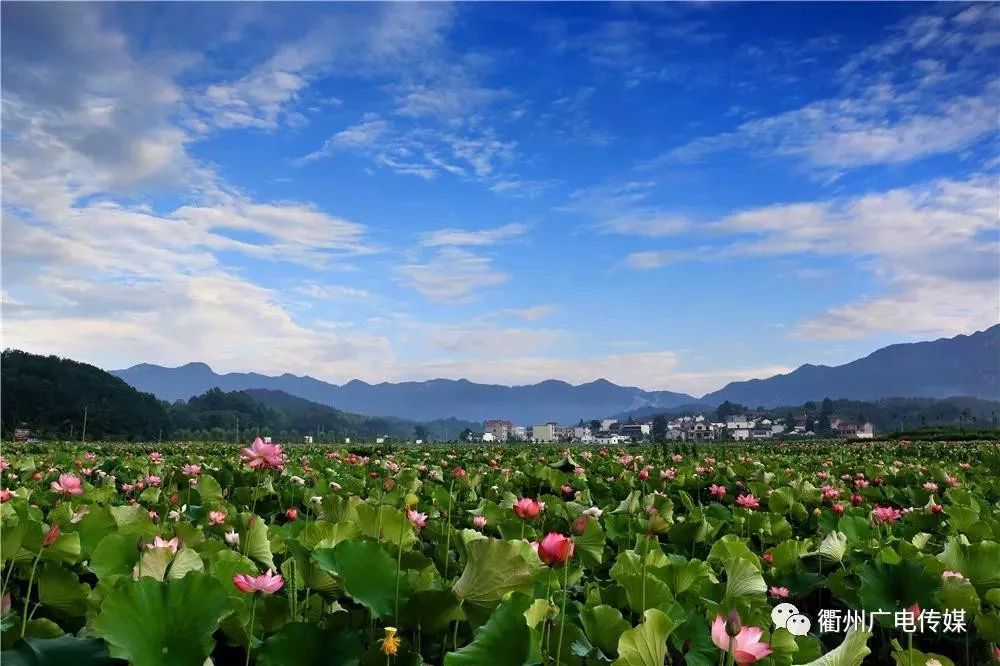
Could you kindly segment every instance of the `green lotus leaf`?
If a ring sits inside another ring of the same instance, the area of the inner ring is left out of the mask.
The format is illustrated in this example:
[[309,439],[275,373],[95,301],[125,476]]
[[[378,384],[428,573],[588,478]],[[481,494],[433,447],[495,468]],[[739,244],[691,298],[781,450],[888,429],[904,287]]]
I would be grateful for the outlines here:
[[587,638],[605,654],[610,656],[617,654],[618,641],[624,632],[631,629],[630,623],[623,618],[621,611],[611,606],[602,604],[594,607],[586,607],[581,611],[580,616]]
[[267,524],[261,517],[244,512],[240,517],[242,528],[240,532],[240,549],[249,557],[269,569],[274,569],[274,564],[270,541],[269,541]]
[[445,656],[444,666],[481,666],[486,663],[495,666],[520,666],[539,663],[541,656],[539,648],[538,634],[530,629],[524,615],[532,603],[531,598],[524,594],[513,594],[510,599],[499,606],[490,616],[489,620],[477,630],[471,643]]
[[984,541],[970,545],[962,544],[957,538],[948,538],[943,552],[937,557],[948,569],[962,573],[976,586],[982,588],[1000,587],[1000,543],[989,541]]
[[153,537],[157,532],[156,527],[150,518],[148,510],[136,504],[112,507],[110,511],[118,527],[118,533],[124,536],[130,536],[135,535]]
[[198,553],[198,552],[190,548],[181,548],[172,559],[167,576],[168,579],[178,579],[183,578],[189,571],[205,572],[204,563]]
[[[345,592],[353,599],[367,608],[375,618],[390,617],[395,611],[395,595],[397,575],[396,561],[377,543],[372,541],[345,540],[339,543],[333,548],[318,548],[313,553],[313,557],[322,570],[335,574],[342,579]],[[400,593],[401,603],[405,602],[407,594],[405,578],[401,580]]]
[[522,547],[512,542],[493,540],[477,540],[467,544],[468,560],[461,576],[452,589],[455,595],[464,602],[485,608],[494,608],[505,595],[514,592],[532,593],[534,567],[526,560]]
[[331,523],[324,520],[320,520],[312,523],[298,534],[298,541],[306,548],[312,551],[320,542],[324,542],[324,547],[332,548],[341,541],[359,536],[360,532],[356,524],[352,523]]
[[869,632],[852,627],[847,633],[843,641],[837,648],[817,659],[801,666],[861,666],[865,658],[871,651],[866,644],[871,635]]
[[272,636],[266,640],[256,656],[256,663],[260,666],[285,666],[291,664],[298,666],[352,666],[358,664],[362,649],[360,636],[356,631],[336,630],[302,622],[292,622],[284,625]]
[[87,597],[91,589],[87,584],[81,583],[73,572],[54,563],[47,563],[40,570],[38,577],[38,589],[39,599],[44,606],[55,609],[65,616],[71,617],[84,615],[87,607]]
[[617,649],[619,657],[613,662],[613,666],[662,666],[665,660],[667,648],[667,638],[678,624],[661,611],[656,609],[645,610],[643,623],[636,627],[623,632],[619,639]]
[[590,568],[596,568],[602,563],[605,544],[605,538],[603,530],[597,520],[592,517],[587,517],[583,534],[574,537],[575,550],[584,566]]
[[726,580],[725,596],[727,600],[734,603],[744,597],[764,596],[767,586],[759,570],[746,560],[738,557],[727,560],[725,564]]
[[99,614],[93,623],[94,633],[108,642],[111,656],[127,660],[135,666],[202,666],[214,646],[212,635],[230,609],[227,593],[216,579],[192,571],[183,578],[162,583],[147,577],[134,581],[125,580],[118,589],[104,600]]
[[56,638],[26,638],[20,641],[10,650],[0,653],[0,661],[6,666],[65,666],[69,664],[76,666],[113,666],[121,663],[111,658],[104,642],[93,638],[79,638],[68,635],[63,635]]
[[390,544],[394,550],[402,538],[402,547],[408,550],[416,543],[417,537],[410,522],[401,510],[388,506],[375,507],[368,504],[361,504],[356,508],[357,516],[356,523],[362,535]]

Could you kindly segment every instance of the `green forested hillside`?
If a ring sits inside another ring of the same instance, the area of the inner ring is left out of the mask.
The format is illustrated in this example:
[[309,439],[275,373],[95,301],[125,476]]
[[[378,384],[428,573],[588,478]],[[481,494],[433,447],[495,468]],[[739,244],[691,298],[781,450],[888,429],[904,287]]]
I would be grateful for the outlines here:
[[305,435],[313,435],[317,442],[343,441],[344,436],[368,439],[384,436],[400,439],[422,438],[450,439],[472,424],[451,419],[422,424],[401,419],[361,416],[292,396],[281,391],[255,390],[225,392],[215,387],[200,395],[171,404],[136,390],[120,379],[94,366],[52,356],[39,356],[16,350],[5,350],[2,358],[0,400],[2,404],[2,429],[5,437],[10,437],[15,429],[25,427],[37,438],[81,438],[86,414],[86,437],[90,440],[199,440],[244,441],[252,434],[269,435],[284,441],[296,441]]
[[149,394],[139,392],[120,379],[93,366],[54,356],[39,356],[16,350],[4,350],[0,367],[0,402],[3,433],[7,435],[23,425],[30,428],[35,437],[80,437],[86,411],[86,435],[88,439],[155,439],[162,429],[169,429],[169,416],[165,405]]

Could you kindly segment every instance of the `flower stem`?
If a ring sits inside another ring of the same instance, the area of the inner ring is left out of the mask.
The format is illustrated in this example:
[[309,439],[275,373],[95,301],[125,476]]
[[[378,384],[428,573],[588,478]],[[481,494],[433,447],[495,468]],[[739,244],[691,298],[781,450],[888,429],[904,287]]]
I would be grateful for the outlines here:
[[249,627],[247,652],[245,665],[249,666],[251,658],[251,654],[253,641],[253,628],[255,616],[256,604],[256,592],[252,597],[252,609]]
[[449,492],[448,513],[446,523],[446,547],[444,555],[445,559],[444,566],[444,578],[447,582],[450,559],[451,518],[452,516],[453,494],[455,480],[453,476],[450,486]]
[[395,588],[395,610],[394,615],[397,625],[399,624],[399,596],[401,573],[401,567],[402,545],[403,537],[406,526],[406,507],[404,498],[403,508],[404,522],[400,528],[398,544],[396,581]]
[[24,601],[24,607],[20,637],[20,638],[24,639],[24,636],[28,619],[28,610],[31,591],[38,563],[42,554],[42,550],[38,550],[40,551],[34,560],[29,578],[28,586]]
[[566,608],[568,596],[568,580],[570,567],[568,561],[565,565],[564,580],[564,591],[562,605],[560,615],[560,628],[557,649],[557,654],[556,665],[560,664],[561,660],[561,652],[563,641],[564,630],[566,615]]

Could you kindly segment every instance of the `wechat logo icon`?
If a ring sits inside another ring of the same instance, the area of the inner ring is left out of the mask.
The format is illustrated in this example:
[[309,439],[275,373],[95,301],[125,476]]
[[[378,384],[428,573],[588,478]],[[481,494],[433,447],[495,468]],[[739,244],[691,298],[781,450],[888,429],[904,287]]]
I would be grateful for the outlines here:
[[811,628],[811,622],[809,618],[799,612],[795,605],[788,603],[781,603],[772,610],[771,618],[776,628],[786,628],[792,635],[799,636],[803,636],[807,634]]

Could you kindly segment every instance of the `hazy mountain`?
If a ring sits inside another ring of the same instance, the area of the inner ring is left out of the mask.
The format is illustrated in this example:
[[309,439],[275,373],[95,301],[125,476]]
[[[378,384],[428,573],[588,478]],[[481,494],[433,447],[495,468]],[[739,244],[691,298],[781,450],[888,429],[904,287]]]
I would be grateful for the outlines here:
[[761,406],[797,405],[809,400],[821,400],[826,397],[868,400],[891,397],[920,397],[943,398],[953,396],[968,396],[991,400],[1000,398],[1000,324],[984,331],[926,342],[898,344],[882,348],[863,358],[840,366],[803,365],[791,373],[769,378],[730,383],[722,389],[704,396],[703,401],[717,405],[727,400],[752,407]]
[[203,363],[192,363],[176,368],[145,364],[111,372],[136,388],[167,400],[185,399],[216,386],[225,391],[273,389],[348,412],[423,421],[452,418],[478,422],[488,418],[506,418],[525,425],[555,420],[563,424],[614,414],[647,413],[680,407],[713,407],[727,400],[753,407],[795,405],[825,397],[870,400],[889,397],[931,397],[969,396],[992,400],[1000,399],[1000,324],[982,332],[934,341],[891,345],[850,363],[836,367],[805,365],[786,375],[733,383],[700,399],[686,394],[619,386],[603,379],[576,386],[554,379],[523,387],[473,383],[465,379],[371,384],[356,379],[340,386],[313,378],[285,374],[275,377],[253,373],[218,374]]
[[474,383],[464,379],[454,380],[440,379],[418,382],[369,384],[356,379],[340,386],[309,377],[300,377],[288,374],[272,377],[255,373],[218,374],[203,363],[190,363],[177,368],[143,364],[111,372],[136,388],[148,391],[165,400],[185,399],[215,387],[228,392],[259,388],[276,390],[349,412],[424,421],[452,418],[480,422],[488,418],[506,418],[522,424],[543,423],[552,419],[562,423],[575,423],[580,419],[620,412],[647,406],[666,408],[697,401],[693,396],[665,391],[648,392],[634,387],[622,387],[602,379],[576,386],[561,381],[549,380],[537,384],[515,387]]

